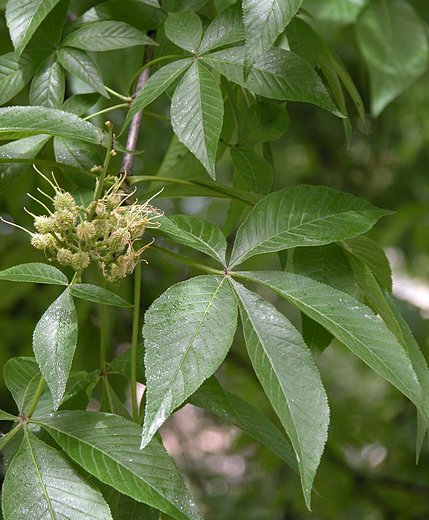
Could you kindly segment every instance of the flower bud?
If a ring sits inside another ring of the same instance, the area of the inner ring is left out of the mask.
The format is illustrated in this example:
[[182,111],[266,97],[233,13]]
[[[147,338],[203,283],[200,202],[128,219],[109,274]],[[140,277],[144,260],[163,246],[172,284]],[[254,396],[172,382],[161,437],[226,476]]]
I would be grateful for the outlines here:
[[78,239],[84,241],[88,241],[95,237],[96,233],[96,229],[95,225],[91,222],[86,221],[81,223],[76,227],[76,232]]
[[118,228],[113,231],[110,236],[108,241],[109,249],[113,252],[119,252],[123,250],[130,241],[130,235],[126,228]]
[[56,244],[55,240],[53,236],[49,234],[35,233],[37,234],[33,234],[31,240],[31,244],[37,249],[43,250],[49,248],[53,248]]
[[52,216],[52,221],[55,231],[62,232],[67,229],[74,227],[76,223],[76,214],[69,210],[62,209],[64,210],[59,210],[55,212]]
[[51,218],[44,215],[41,215],[34,218],[34,226],[37,231],[43,234],[49,233],[54,230],[54,228],[53,223]]
[[56,258],[59,263],[63,265],[70,265],[72,264],[74,255],[73,252],[65,248],[60,248],[57,253],[57,257]]
[[70,193],[66,192],[57,192],[54,198],[53,203],[56,210],[63,210],[76,211],[76,203],[73,197]]
[[81,251],[74,254],[72,260],[71,265],[74,270],[80,272],[87,268],[89,266],[90,262],[90,257],[88,253],[86,252]]

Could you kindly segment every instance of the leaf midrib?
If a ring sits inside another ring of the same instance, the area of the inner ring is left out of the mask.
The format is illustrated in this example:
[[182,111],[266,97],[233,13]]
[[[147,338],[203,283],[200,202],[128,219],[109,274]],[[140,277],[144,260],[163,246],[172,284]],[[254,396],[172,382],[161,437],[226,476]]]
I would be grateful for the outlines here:
[[258,331],[254,325],[254,323],[241,296],[240,295],[240,299],[243,307],[255,333],[262,348],[266,356],[269,361],[271,367],[276,376],[279,385],[285,398],[291,421],[299,444],[298,449],[300,455],[299,460],[297,460],[303,474],[304,472],[302,450],[302,439],[298,433],[294,419],[292,414],[290,410],[290,406],[289,401],[284,391],[283,387],[280,383],[280,379],[277,371],[275,365],[266,349]]
[[[170,504],[176,509],[178,509],[174,503],[170,501],[170,499],[165,496],[161,494],[161,492],[143,477],[138,475],[129,468],[124,462],[117,460],[107,452],[100,448],[93,445],[88,441],[80,438],[69,432],[66,432],[60,429],[60,427],[49,425],[42,422],[43,418],[39,418],[37,422],[46,429],[51,429],[58,433],[68,437],[72,438],[75,442],[84,444],[92,450],[96,451],[104,457],[108,459],[116,465],[124,469],[132,475],[132,477],[144,482],[149,488],[155,491],[158,496],[165,500]],[[76,458],[69,454],[75,461]],[[155,469],[164,469],[159,467]],[[98,466],[97,469],[98,472]]]
[[[376,208],[373,209],[369,208],[362,210],[352,210],[344,211],[337,213],[330,214],[326,216],[313,219],[300,224],[300,225],[290,228],[285,231],[272,235],[259,242],[248,249],[237,258],[233,262],[230,267],[233,267],[239,263],[243,257],[245,257],[250,253],[259,247],[263,246],[267,242],[275,238],[290,234],[297,234],[296,231],[303,227],[327,220],[334,217],[352,214],[357,212],[362,213],[378,213]],[[362,233],[363,232],[357,232],[352,235],[346,238],[353,238]],[[282,249],[289,248],[286,247]]]

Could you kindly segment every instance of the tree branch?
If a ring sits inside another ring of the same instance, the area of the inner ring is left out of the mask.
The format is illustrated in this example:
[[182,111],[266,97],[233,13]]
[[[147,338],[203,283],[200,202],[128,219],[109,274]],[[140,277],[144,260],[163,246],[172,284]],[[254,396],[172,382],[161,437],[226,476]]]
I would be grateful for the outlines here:
[[[130,175],[132,171],[134,160],[134,155],[133,153],[136,149],[143,115],[143,111],[139,111],[133,118],[131,122],[126,144],[126,149],[128,150],[124,155],[121,170],[128,175]],[[150,75],[150,67],[146,67],[139,76],[135,92],[132,97],[135,98],[135,97],[148,80]],[[143,65],[153,60],[154,47],[149,45],[145,47]],[[149,31],[147,35],[153,39],[156,35],[156,31]]]

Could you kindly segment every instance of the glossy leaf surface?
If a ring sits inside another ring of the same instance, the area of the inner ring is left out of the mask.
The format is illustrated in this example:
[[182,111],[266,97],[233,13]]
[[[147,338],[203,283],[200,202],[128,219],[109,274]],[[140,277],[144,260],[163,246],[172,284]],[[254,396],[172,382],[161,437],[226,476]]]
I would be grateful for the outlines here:
[[64,411],[39,419],[44,428],[74,461],[99,480],[138,501],[146,503],[179,520],[199,520],[200,516],[196,507],[189,495],[181,477],[177,470],[173,461],[167,454],[161,444],[155,438],[144,450],[140,450],[141,429],[138,425],[115,415],[97,412],[75,411]]
[[145,345],[145,360],[147,393],[145,415],[143,426],[142,447],[146,446],[158,429],[178,406],[194,393],[203,382],[214,373],[224,359],[231,345],[237,325],[237,305],[230,287],[223,277],[209,276],[199,276],[172,286],[154,302],[146,313],[143,334]]
[[356,236],[366,232],[376,223],[379,218],[391,212],[377,208],[364,200],[347,193],[321,186],[303,186],[286,188],[281,191],[272,193],[259,202],[255,206],[238,230],[231,257],[231,267],[256,254],[272,252],[293,247],[322,245]]
[[285,317],[271,304],[258,295],[248,290],[238,283],[233,283],[240,300],[240,311],[247,349],[255,371],[261,384],[289,437],[294,448],[300,471],[303,491],[308,508],[310,507],[312,483],[326,443],[329,420],[329,408],[326,394],[317,368],[310,352],[299,333]]
[[171,117],[173,129],[179,140],[186,145],[203,165],[211,177],[215,178],[215,170],[216,154],[222,126],[224,109],[222,95],[219,87],[212,75],[205,67],[198,62],[194,62],[186,73],[177,88],[173,96],[171,108]]
[[70,290],[68,287],[50,306],[36,325],[33,336],[33,349],[37,362],[51,392],[55,409],[57,409],[63,397],[65,390],[77,342],[77,336],[78,328],[76,312]]
[[21,446],[8,469],[3,487],[3,496],[2,500],[4,515],[7,520],[21,520],[25,518],[31,518],[35,520],[55,519],[82,520],[88,519],[99,520],[108,520],[112,518],[109,508],[103,497],[93,484],[89,484],[66,458],[56,450],[48,446],[31,433],[26,430]]

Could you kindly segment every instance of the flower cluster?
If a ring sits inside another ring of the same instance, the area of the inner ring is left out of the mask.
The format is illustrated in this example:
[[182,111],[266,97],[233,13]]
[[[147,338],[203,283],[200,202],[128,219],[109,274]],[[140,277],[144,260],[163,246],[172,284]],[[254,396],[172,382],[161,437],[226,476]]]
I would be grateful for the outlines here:
[[54,198],[50,197],[55,211],[48,210],[48,215],[33,216],[36,233],[32,233],[31,242],[34,247],[44,251],[50,259],[54,259],[64,266],[70,266],[76,271],[78,279],[92,261],[97,264],[109,282],[114,282],[132,273],[142,253],[152,242],[137,248],[135,243],[139,241],[147,228],[159,227],[156,219],[162,214],[149,204],[151,199],[141,205],[137,200],[130,205],[129,200],[132,194],[125,193],[121,188],[125,176],[121,176],[107,191],[101,199],[91,201],[87,206],[79,206],[72,195],[47,179],[55,191]]

